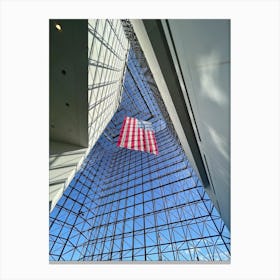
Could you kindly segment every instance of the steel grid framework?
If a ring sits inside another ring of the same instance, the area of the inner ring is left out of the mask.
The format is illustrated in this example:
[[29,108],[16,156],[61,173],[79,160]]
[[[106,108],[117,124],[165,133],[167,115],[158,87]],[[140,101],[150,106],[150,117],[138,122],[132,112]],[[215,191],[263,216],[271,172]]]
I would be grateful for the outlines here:
[[104,20],[98,19],[88,21],[88,87],[89,119],[88,123],[89,139],[90,146],[94,145],[100,135],[103,131],[117,109],[120,102],[126,61],[129,47],[129,43],[123,30],[122,24],[121,20],[109,19]]
[[[152,91],[145,73],[145,68],[141,67],[136,50],[132,48],[129,53],[121,103],[118,110],[93,148],[79,171],[50,215],[49,255],[51,261],[196,261],[228,261],[230,257],[230,234],[205,191],[198,177],[195,173],[182,149],[171,124],[166,121],[166,112],[162,103],[158,106],[160,96]],[[152,122],[155,129],[159,152],[158,156],[142,152],[117,147],[117,140],[124,116],[134,117]]]

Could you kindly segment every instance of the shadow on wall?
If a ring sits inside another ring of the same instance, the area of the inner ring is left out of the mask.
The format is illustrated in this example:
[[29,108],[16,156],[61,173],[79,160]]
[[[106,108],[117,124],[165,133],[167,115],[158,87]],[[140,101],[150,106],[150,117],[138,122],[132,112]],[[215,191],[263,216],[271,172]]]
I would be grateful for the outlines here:
[[[197,69],[199,73],[200,77],[200,87],[201,97],[209,99],[221,107],[229,105],[229,97],[225,93],[228,89],[229,77],[222,77],[225,73],[223,66],[228,67],[229,61],[222,61],[217,51],[213,49],[210,54],[205,55],[201,55],[198,60]],[[219,84],[216,82],[219,81]],[[227,79],[220,79],[225,78]],[[228,73],[225,74],[228,75]]]
[[214,148],[216,150],[220,153],[212,156],[212,160],[218,156],[221,159],[216,161],[218,162],[221,160],[225,163],[229,164],[230,160],[230,143],[229,139],[230,135],[230,84],[229,61],[222,61],[218,52],[213,50],[209,55],[202,55],[198,60],[197,68],[196,68],[199,81],[196,93],[200,97],[198,109],[201,117],[205,139],[208,145],[212,146],[212,149],[207,149],[210,156]]

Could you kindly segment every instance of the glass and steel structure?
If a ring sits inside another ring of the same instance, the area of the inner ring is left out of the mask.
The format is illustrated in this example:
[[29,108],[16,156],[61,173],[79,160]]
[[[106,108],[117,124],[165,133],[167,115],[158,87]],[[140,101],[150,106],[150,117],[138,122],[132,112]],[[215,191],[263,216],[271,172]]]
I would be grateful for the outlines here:
[[[76,20],[65,20],[61,22],[63,27],[61,32],[57,32],[55,28],[55,20],[51,26],[56,36],[52,36],[51,44],[57,47],[52,49],[51,56],[59,59],[53,59],[53,72],[57,71],[67,60],[73,59],[75,62],[68,64],[74,66],[71,70],[73,77],[71,83],[72,91],[72,95],[77,99],[70,108],[75,108],[71,114],[69,110],[65,112],[63,119],[68,119],[63,122],[56,116],[61,116],[63,113],[60,108],[55,112],[51,114],[51,118],[56,119],[56,124],[52,119],[52,124],[51,133],[53,134],[54,128],[59,122],[65,128],[68,121],[76,124],[77,128],[74,133],[70,124],[68,129],[70,137],[67,139],[63,133],[56,127],[56,134],[60,135],[53,138],[53,150],[50,154],[49,171],[49,207],[51,212],[84,160],[112,118],[119,105],[122,91],[123,79],[126,67],[125,68],[129,46],[129,42],[124,32],[121,20],[78,20],[79,24],[75,23]],[[53,81],[61,87],[54,87],[56,91],[53,90],[52,98],[58,105],[64,98],[68,100],[71,95],[66,89],[70,86],[65,83],[66,79],[61,80],[61,76],[54,76]],[[75,56],[74,60],[69,54],[62,57],[61,52],[64,47],[71,43],[76,47],[82,45],[83,49],[77,53],[72,51],[71,55]],[[87,96],[77,96],[80,91],[86,90],[85,86],[88,86],[88,92]],[[86,69],[88,74],[88,79],[83,78],[86,83],[81,82],[80,75],[86,75]],[[65,143],[69,144],[67,151],[63,150]],[[80,65],[82,60],[79,56],[86,59],[84,63]],[[79,44],[76,42],[79,38],[79,30],[81,35]],[[84,45],[81,44],[88,43],[88,51]],[[56,64],[57,60],[61,61],[58,67]],[[73,114],[74,111],[78,115],[77,119]],[[65,99],[66,105],[69,107],[69,103]],[[62,93],[63,89],[65,92],[64,97]],[[84,116],[81,121],[79,116]],[[74,139],[68,139],[75,135]],[[83,134],[85,139],[81,141]],[[50,102],[53,106],[54,101]]]
[[[190,164],[182,148],[159,95],[151,85],[151,81],[147,77],[148,70],[142,53],[136,48],[137,44],[127,34],[132,46],[129,51],[124,80],[121,101],[115,114],[83,163],[81,168],[68,187],[50,215],[49,261],[230,261],[230,234],[205,191],[195,171]],[[158,155],[117,147],[118,138],[123,120],[126,116],[133,117],[138,119],[151,122],[155,131],[159,151]],[[124,28],[129,23],[123,22]]]
[[88,115],[89,139],[89,146],[92,147],[95,143],[116,111],[120,102],[125,67],[129,46],[129,42],[126,37],[120,20],[103,20],[97,19],[88,21],[88,95],[89,111]]

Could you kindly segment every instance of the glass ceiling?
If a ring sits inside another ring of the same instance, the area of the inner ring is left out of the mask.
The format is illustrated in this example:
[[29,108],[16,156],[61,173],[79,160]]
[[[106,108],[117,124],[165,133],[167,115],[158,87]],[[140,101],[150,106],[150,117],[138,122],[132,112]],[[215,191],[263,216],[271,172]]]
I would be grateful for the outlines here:
[[[140,64],[132,47],[129,52],[123,85],[122,96],[118,109],[79,170],[50,215],[49,248],[49,261],[230,261],[230,234],[205,191],[198,177],[187,158],[179,142],[172,126],[166,118],[166,113],[162,108],[162,102],[151,88],[145,74],[145,70]],[[158,155],[116,147],[122,123],[127,116],[151,122],[155,131],[159,153]]]

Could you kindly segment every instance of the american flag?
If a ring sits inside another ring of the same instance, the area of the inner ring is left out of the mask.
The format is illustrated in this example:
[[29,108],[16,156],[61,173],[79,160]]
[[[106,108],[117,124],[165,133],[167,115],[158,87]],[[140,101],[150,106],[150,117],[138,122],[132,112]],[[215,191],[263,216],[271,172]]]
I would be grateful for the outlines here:
[[158,155],[158,149],[157,145],[154,131],[150,122],[145,121],[141,121],[135,118],[130,117],[126,117],[123,122],[118,141],[117,146],[122,147],[129,149],[148,152],[153,154]]

